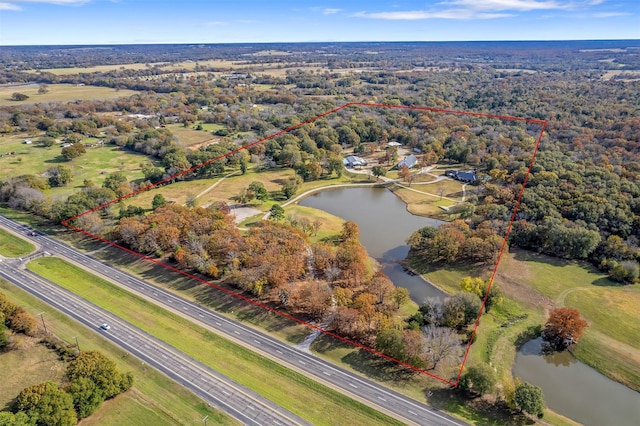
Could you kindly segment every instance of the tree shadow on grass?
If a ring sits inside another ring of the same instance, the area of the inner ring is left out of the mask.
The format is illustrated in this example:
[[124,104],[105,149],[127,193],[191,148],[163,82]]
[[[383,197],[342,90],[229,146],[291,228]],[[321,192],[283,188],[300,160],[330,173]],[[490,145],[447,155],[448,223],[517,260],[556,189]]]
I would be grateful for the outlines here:
[[428,399],[428,403],[436,410],[441,410],[445,411],[472,419],[474,424],[490,425],[495,426],[510,425],[519,426],[536,424],[532,419],[523,414],[515,412],[508,407],[504,401],[492,401],[482,398],[475,398],[471,399],[462,393],[454,389],[446,388],[433,388],[424,390]]

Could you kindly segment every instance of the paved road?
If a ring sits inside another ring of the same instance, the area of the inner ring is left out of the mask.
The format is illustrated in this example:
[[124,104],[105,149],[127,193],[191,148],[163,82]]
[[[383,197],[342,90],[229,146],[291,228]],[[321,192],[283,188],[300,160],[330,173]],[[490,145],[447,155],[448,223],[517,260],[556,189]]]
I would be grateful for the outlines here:
[[461,425],[465,423],[441,412],[436,409],[337,366],[323,359],[298,349],[260,332],[172,293],[119,270],[41,233],[34,237],[29,235],[23,226],[0,215],[0,225],[22,234],[48,252],[71,260],[96,273],[149,298],[159,304],[182,313],[218,332],[244,344],[257,352],[265,354],[286,366],[302,372],[306,375],[397,419],[409,424],[428,425]]
[[[18,267],[18,261],[3,259],[0,263],[0,276],[32,294],[86,326],[99,331],[105,337],[148,364],[189,389],[209,404],[218,408],[247,425],[292,425],[309,424],[300,418],[197,361],[104,310],[36,275]],[[109,331],[100,329],[98,325],[105,323],[110,325]]]

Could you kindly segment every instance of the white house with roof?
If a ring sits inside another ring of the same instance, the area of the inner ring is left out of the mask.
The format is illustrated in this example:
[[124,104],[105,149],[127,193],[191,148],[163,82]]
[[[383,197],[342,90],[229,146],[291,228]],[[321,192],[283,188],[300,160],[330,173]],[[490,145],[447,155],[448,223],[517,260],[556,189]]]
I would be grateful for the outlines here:
[[360,157],[351,155],[343,159],[343,164],[348,168],[354,168],[366,166],[367,164],[366,160]]
[[418,159],[414,154],[410,154],[410,155],[406,157],[401,161],[397,164],[398,169],[406,165],[409,169],[413,168],[414,167],[418,164]]

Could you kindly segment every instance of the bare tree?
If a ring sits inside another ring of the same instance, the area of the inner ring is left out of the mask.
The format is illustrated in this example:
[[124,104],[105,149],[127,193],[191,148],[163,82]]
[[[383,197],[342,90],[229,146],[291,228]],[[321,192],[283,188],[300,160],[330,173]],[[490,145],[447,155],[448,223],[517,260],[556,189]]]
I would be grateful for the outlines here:
[[425,349],[423,354],[423,358],[428,369],[432,370],[437,368],[444,369],[454,366],[460,362],[460,357],[462,353],[462,348],[460,345],[460,340],[454,331],[448,328],[431,326],[425,326],[422,331],[425,342]]

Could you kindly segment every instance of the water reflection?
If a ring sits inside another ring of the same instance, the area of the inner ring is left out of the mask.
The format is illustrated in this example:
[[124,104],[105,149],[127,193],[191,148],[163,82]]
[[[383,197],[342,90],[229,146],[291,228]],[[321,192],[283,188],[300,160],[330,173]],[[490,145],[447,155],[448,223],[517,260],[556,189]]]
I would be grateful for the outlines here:
[[578,361],[567,351],[546,355],[542,355],[542,338],[528,341],[517,353],[513,371],[514,376],[542,388],[548,406],[558,412],[586,425],[613,425],[630,426],[640,424],[640,394],[606,377],[590,367]]
[[387,274],[394,284],[409,289],[412,300],[420,304],[428,297],[441,297],[445,294],[438,289],[426,283],[422,278],[408,274],[397,262],[406,258],[409,248],[405,241],[411,233],[425,226],[436,226],[444,222],[438,220],[413,215],[406,210],[406,205],[391,192],[382,188],[342,188],[322,192],[303,199],[299,204],[305,206],[317,208],[323,210],[347,220],[351,220],[357,223],[361,234],[360,239],[370,255],[381,263],[382,271]]

